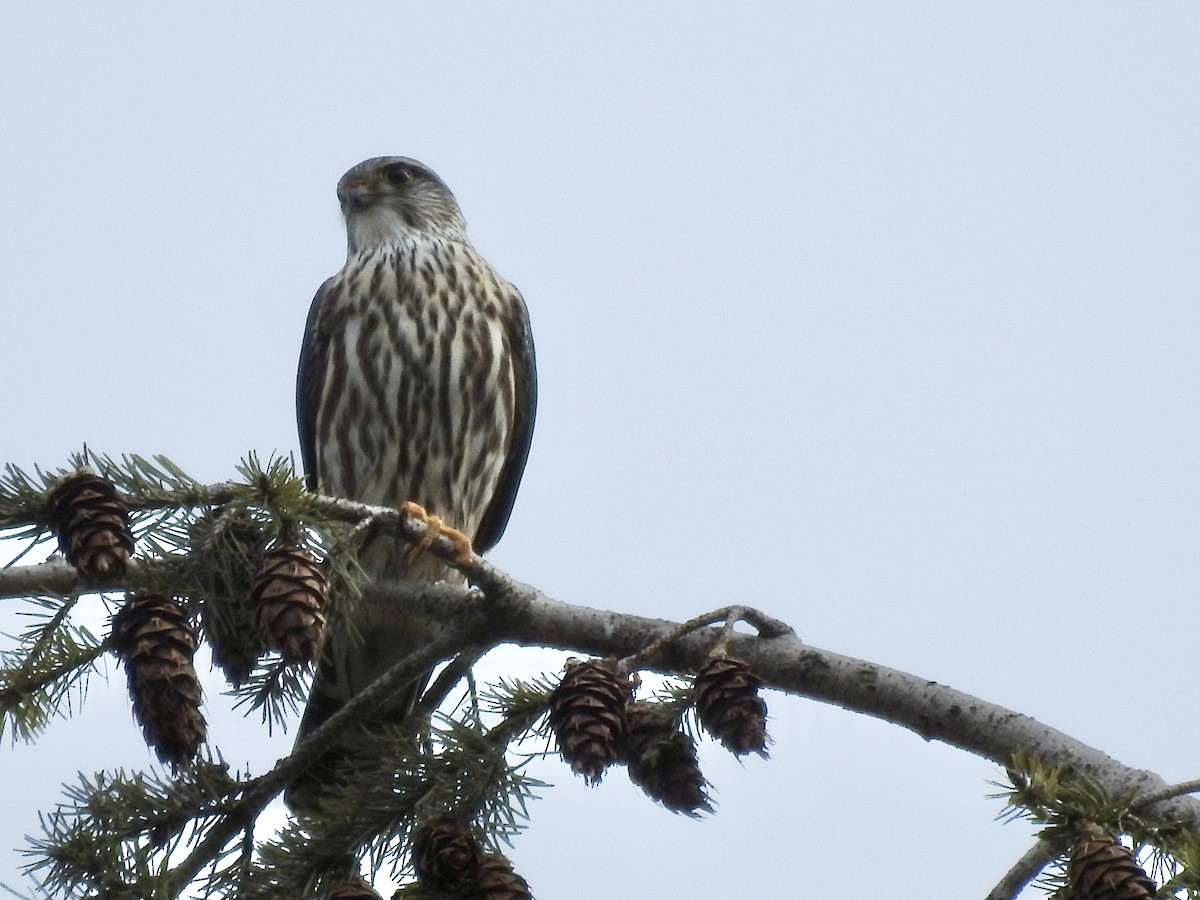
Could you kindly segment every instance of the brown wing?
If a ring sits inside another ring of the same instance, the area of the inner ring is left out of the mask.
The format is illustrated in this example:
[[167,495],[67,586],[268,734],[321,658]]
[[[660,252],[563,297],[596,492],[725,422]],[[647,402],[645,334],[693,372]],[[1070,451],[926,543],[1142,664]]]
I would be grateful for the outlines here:
[[302,461],[308,488],[313,491],[318,491],[317,472],[317,414],[327,372],[328,348],[329,338],[327,329],[319,334],[318,325],[319,313],[324,300],[328,297],[335,276],[327,280],[317,292],[310,307],[298,366],[296,399],[298,427]]
[[537,392],[535,352],[527,309],[519,292],[513,288],[514,301],[510,306],[505,324],[514,377],[514,420],[511,441],[496,489],[473,540],[474,551],[482,554],[493,547],[503,535],[510,516],[528,456],[535,421]]

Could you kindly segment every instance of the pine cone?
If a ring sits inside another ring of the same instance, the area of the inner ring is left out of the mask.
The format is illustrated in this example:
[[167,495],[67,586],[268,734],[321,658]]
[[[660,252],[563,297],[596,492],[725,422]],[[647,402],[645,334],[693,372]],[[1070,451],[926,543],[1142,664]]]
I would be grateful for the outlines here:
[[697,712],[702,725],[734,754],[744,755],[754,751],[766,757],[767,736],[765,729],[767,710],[765,702],[758,696],[758,688],[761,682],[746,663],[733,657],[721,656],[710,660],[698,673],[694,682]]
[[549,722],[556,736],[560,753],[575,773],[583,775],[588,784],[598,784],[608,766],[618,760],[620,747],[627,733],[625,710],[630,685],[621,683],[603,662],[592,660],[570,662],[562,679],[550,698]]
[[463,891],[476,885],[480,878],[484,852],[475,830],[452,819],[437,819],[419,828],[414,835],[412,854],[414,868],[419,878],[433,887],[451,892]]
[[327,579],[321,567],[304,546],[288,541],[281,541],[264,552],[251,591],[251,602],[256,608],[257,629],[267,648],[279,650],[284,660],[290,663],[312,663],[318,658],[325,622],[324,609],[328,592]]
[[1158,888],[1138,864],[1132,852],[1111,837],[1098,835],[1080,840],[1072,848],[1068,876],[1072,900],[1152,900]]
[[178,768],[193,758],[205,736],[205,722],[200,712],[201,690],[192,662],[197,643],[196,634],[185,611],[174,599],[156,594],[129,595],[124,605],[114,618],[112,625],[117,650],[125,665],[135,718],[141,723],[148,743],[154,747],[160,760]]
[[211,648],[213,663],[221,669],[228,683],[238,688],[248,680],[265,648],[259,635],[252,615],[240,607],[226,608],[205,598],[201,611],[201,622],[205,639]]
[[202,640],[210,647],[214,663],[221,668],[230,685],[239,686],[249,678],[260,656],[266,650],[255,623],[255,606],[251,603],[250,594],[259,561],[268,542],[261,523],[241,517],[227,507],[217,507],[194,523],[189,532],[190,561],[195,564],[192,578],[203,601],[199,606]]
[[352,881],[339,883],[331,886],[325,895],[325,900],[381,900],[381,895],[364,879],[359,878]]
[[58,537],[60,551],[84,579],[93,580],[108,576],[119,576],[123,574],[134,547],[127,509],[111,483],[85,468],[60,479],[51,485],[46,499],[50,522]]
[[509,860],[500,854],[486,853],[481,860],[481,873],[473,897],[479,900],[533,900],[526,880],[514,871]]
[[638,786],[652,799],[661,803],[669,810],[698,818],[701,812],[714,812],[705,790],[707,783],[698,765],[695,741],[674,727],[674,710],[669,704],[633,701],[625,706],[629,731],[621,753],[631,781]]

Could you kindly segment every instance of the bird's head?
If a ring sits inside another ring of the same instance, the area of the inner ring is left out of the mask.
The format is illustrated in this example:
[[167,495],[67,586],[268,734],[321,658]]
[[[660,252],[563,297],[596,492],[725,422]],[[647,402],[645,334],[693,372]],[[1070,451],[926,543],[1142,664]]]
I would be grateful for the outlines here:
[[366,160],[350,169],[339,181],[337,192],[347,227],[349,256],[409,236],[436,236],[465,241],[465,222],[454,196],[437,174],[421,163],[405,157],[381,157]]

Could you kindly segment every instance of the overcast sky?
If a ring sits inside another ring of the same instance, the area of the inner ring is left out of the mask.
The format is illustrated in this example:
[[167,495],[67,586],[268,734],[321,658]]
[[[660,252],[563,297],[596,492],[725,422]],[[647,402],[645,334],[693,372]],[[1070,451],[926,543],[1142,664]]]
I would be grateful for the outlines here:
[[[748,602],[790,622],[808,643],[916,673],[1021,711],[1172,781],[1199,776],[1195,648],[1200,637],[1199,312],[1200,8],[1194,3],[722,4],[422,4],[6,4],[0,14],[0,344],[4,364],[2,461],[56,467],[84,443],[103,452],[163,453],[199,479],[225,480],[246,452],[296,451],[292,379],[310,296],[345,257],[334,183],[351,164],[382,153],[414,156],[435,168],[458,195],[477,247],[527,297],[537,342],[541,398],[530,466],[496,564],[562,600],[679,620],[730,602]],[[792,896],[981,897],[1031,842],[1026,826],[996,823],[995,765],[839,708],[771,695],[772,760],[736,763],[710,743],[701,752],[720,809],[696,823],[648,803],[620,771],[589,792],[558,763],[538,771],[555,784],[510,856],[541,898]],[[94,685],[85,714],[53,726],[36,750],[4,748],[0,849],[18,846],[79,770],[149,764],[118,676]],[[212,734],[228,760],[263,771],[291,742],[221,709],[219,678],[205,674]],[[560,657],[527,651],[504,655],[488,671],[532,676]],[[2,850],[0,880],[18,884],[19,854]]]

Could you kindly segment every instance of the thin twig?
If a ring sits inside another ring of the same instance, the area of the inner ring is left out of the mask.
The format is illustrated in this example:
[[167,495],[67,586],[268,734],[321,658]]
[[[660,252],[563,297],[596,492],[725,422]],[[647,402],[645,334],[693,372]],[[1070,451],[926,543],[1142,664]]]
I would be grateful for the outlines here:
[[380,520],[375,514],[365,518],[352,528],[348,534],[341,538],[330,551],[335,553],[345,548],[364,546],[369,532],[380,527]]
[[655,639],[642,650],[621,660],[618,668],[620,672],[634,671],[644,667],[656,659],[665,649],[691,633],[724,621],[730,613],[739,607],[727,606],[692,618]]
[[1137,798],[1132,807],[1133,810],[1140,810],[1158,803],[1175,797],[1200,791],[1200,779],[1194,779],[1147,793]]
[[795,634],[794,628],[785,622],[772,617],[753,607],[742,607],[742,620],[754,627],[762,638],[775,638]]
[[465,648],[445,666],[425,692],[416,707],[416,712],[423,717],[428,716],[438,709],[453,688],[461,679],[469,674],[474,664],[491,648],[482,644]]
[[39,658],[51,642],[54,631],[68,619],[72,610],[78,602],[78,597],[73,596],[67,599],[48,621],[38,629],[39,633],[29,653],[28,660],[32,662]]
[[1059,856],[1061,851],[1056,845],[1044,839],[1039,839],[1012,867],[986,896],[984,900],[1012,900],[1019,895],[1024,888],[1037,877],[1042,870]]
[[722,625],[718,638],[710,652],[711,656],[715,657],[727,655],[729,642],[732,635],[734,626],[743,618],[744,607],[736,606],[731,608]]
[[113,649],[114,643],[111,637],[91,647],[86,653],[80,656],[70,659],[30,680],[0,689],[0,708],[18,702],[63,676],[79,668],[89,665],[105,653]]
[[726,634],[738,620],[745,621],[753,626],[762,638],[771,638],[794,634],[792,627],[753,608],[737,605],[730,605],[695,617],[655,640],[637,653],[620,661],[619,672],[634,671],[652,662],[667,647],[693,632],[720,623],[725,623],[720,635]]

